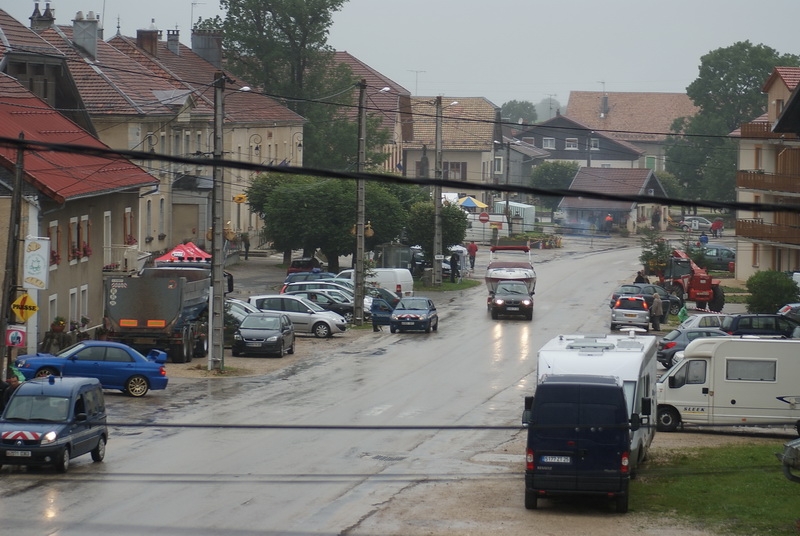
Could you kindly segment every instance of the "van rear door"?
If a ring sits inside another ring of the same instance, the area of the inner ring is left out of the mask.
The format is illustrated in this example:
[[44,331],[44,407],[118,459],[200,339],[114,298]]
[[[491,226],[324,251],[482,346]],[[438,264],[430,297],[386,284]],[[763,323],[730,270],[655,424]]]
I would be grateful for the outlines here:
[[534,401],[534,409],[529,430],[528,447],[533,451],[535,471],[534,479],[538,480],[537,476],[544,478],[546,482],[536,482],[534,486],[541,489],[571,491],[576,489],[576,459],[578,455],[578,409],[579,387],[575,385],[564,385],[554,389],[538,387]]

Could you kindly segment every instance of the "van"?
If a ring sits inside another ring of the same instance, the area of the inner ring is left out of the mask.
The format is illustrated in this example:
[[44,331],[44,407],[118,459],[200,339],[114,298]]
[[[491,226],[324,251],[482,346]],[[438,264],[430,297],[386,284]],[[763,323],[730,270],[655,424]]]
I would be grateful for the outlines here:
[[[365,282],[369,285],[378,286],[394,292],[401,297],[414,295],[413,288],[413,278],[411,273],[408,269],[402,268],[373,268],[366,271]],[[354,279],[354,269],[342,270],[337,274],[336,278]]]
[[96,463],[104,459],[108,437],[103,391],[100,381],[94,378],[48,376],[37,378],[21,383],[8,402],[0,419],[0,465],[52,466],[60,472],[67,472],[71,460],[88,452]]
[[700,425],[735,425],[792,426],[800,433],[800,394],[797,387],[797,379],[800,375],[800,340],[714,337],[697,339],[685,347],[683,359],[663,375],[657,383],[657,422],[659,431],[674,431],[684,423]]
[[538,499],[561,495],[593,495],[613,498],[618,513],[626,513],[628,509],[631,445],[632,432],[640,427],[639,415],[629,415],[625,392],[620,378],[609,376],[571,374],[567,375],[546,375],[538,385],[534,397],[526,397],[522,423],[528,427],[526,457],[524,502],[527,509],[538,509]]
[[658,342],[656,336],[640,335],[633,329],[628,334],[588,335],[575,334],[559,336],[547,342],[538,352],[537,374],[540,382],[548,375],[580,375],[611,376],[619,379],[626,399],[628,419],[639,414],[642,423],[647,425],[636,429],[632,434],[628,469],[635,475],[639,465],[645,459],[655,433],[655,428],[649,420],[656,395]]

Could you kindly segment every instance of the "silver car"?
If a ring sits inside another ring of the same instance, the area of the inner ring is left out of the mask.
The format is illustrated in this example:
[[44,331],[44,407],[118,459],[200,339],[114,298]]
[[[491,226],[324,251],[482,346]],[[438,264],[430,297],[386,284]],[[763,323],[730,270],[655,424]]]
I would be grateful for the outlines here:
[[623,326],[630,326],[642,328],[649,332],[650,320],[650,312],[645,299],[641,296],[619,296],[611,310],[611,321],[610,328],[612,331]]
[[340,314],[326,310],[311,301],[297,296],[282,294],[275,295],[259,295],[249,297],[248,302],[263,311],[277,311],[285,313],[291,320],[296,333],[310,333],[319,338],[331,337],[336,333],[344,333],[347,328],[346,320]]

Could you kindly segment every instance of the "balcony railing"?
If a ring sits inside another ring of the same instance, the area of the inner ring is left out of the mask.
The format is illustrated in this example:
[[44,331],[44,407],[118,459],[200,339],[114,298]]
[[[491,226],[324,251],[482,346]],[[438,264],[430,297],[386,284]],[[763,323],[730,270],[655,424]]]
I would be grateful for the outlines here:
[[779,139],[796,140],[798,139],[797,135],[789,133],[776,133],[772,132],[772,124],[768,122],[752,122],[741,124],[741,138]]
[[760,219],[741,219],[736,221],[736,235],[739,237],[776,243],[800,245],[800,227],[767,223]]
[[150,256],[150,253],[139,250],[137,245],[113,245],[109,247],[104,247],[104,262],[103,273],[127,273],[136,272],[142,269],[145,263]]
[[761,171],[737,171],[736,178],[736,187],[743,188],[769,191],[773,192],[800,193],[800,177],[796,175],[765,173]]

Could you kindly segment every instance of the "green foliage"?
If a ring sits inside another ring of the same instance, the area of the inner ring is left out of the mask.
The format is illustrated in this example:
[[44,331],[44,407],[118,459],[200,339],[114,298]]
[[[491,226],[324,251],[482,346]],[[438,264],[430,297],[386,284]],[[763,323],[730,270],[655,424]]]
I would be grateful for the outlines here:
[[512,100],[505,103],[501,106],[501,117],[504,122],[518,123],[520,122],[530,124],[537,122],[537,112],[535,107],[530,101],[522,101]]
[[675,175],[662,171],[659,172],[654,172],[657,178],[664,189],[668,197],[673,198],[686,198],[683,187]]
[[[531,183],[532,187],[542,189],[552,190],[557,189],[564,190],[568,189],[580,167],[577,162],[553,161],[547,161],[535,167],[532,172]],[[541,195],[539,198],[541,204],[551,210],[555,210],[563,196],[553,196]]]
[[[409,245],[420,245],[426,258],[433,259],[433,253],[435,208],[433,202],[429,200],[414,204],[411,208],[406,229],[407,240]],[[454,205],[446,205],[441,208],[442,249],[441,254],[447,254],[447,247],[456,244],[461,244],[464,240],[468,223],[467,216],[461,209]]]
[[772,444],[752,444],[728,446],[719,448],[677,449],[668,455],[654,456],[641,467],[638,479],[631,481],[631,510],[647,514],[680,518],[684,522],[695,523],[714,533],[735,534],[756,534],[770,536],[798,534],[794,523],[797,516],[797,485],[784,477],[773,453],[783,451],[782,441],[776,441]]
[[535,107],[539,121],[546,121],[553,118],[562,107],[557,99],[550,98],[546,98],[537,103]]
[[657,273],[665,267],[673,250],[667,241],[665,241],[658,230],[646,226],[639,228],[639,233],[643,235],[640,239],[640,243],[642,247],[642,252],[640,255],[639,260],[649,274]]
[[772,270],[764,270],[756,273],[747,280],[746,287],[750,293],[746,301],[748,313],[774,313],[785,304],[800,301],[800,290],[793,280],[783,272]]

